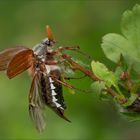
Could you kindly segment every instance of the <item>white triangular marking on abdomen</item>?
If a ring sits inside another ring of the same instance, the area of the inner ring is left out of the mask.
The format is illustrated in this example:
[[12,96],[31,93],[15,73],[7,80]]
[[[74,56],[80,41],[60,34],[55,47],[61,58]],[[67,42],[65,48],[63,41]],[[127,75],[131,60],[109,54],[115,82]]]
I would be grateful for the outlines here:
[[58,94],[53,90],[52,89],[52,95],[54,96]]
[[59,103],[55,102],[56,107],[60,108],[61,106]]
[[61,105],[59,108],[63,110],[64,110],[64,109]]
[[55,87],[52,83],[50,85],[52,90],[56,88]]
[[52,100],[54,102],[56,102],[58,100],[54,97],[56,96],[51,96],[53,97]]
[[55,104],[57,108],[61,107],[61,104],[60,104],[56,102],[58,100],[54,97],[56,96],[51,96],[53,97],[52,100],[54,104]]
[[57,96],[57,94],[54,89],[56,88],[53,84],[54,81],[53,81],[51,77],[49,77],[49,79],[51,90],[52,97],[52,101],[56,106],[56,107],[61,109],[64,110],[64,108],[60,105],[62,104],[57,103],[58,98],[57,100],[55,96],[56,94]]

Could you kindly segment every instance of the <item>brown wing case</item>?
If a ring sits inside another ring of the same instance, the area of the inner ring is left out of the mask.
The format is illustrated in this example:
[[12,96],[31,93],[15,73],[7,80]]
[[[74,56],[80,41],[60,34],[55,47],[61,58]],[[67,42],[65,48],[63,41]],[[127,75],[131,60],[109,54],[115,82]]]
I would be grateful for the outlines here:
[[8,64],[15,55],[20,52],[27,49],[26,47],[17,47],[15,48],[10,48],[6,49],[1,52],[0,53],[0,71],[6,70],[8,65]]
[[23,50],[17,53],[12,59],[9,63],[7,69],[7,75],[10,79],[21,73],[26,70],[31,66],[32,66],[33,62],[33,51],[30,49],[26,49],[24,50]]

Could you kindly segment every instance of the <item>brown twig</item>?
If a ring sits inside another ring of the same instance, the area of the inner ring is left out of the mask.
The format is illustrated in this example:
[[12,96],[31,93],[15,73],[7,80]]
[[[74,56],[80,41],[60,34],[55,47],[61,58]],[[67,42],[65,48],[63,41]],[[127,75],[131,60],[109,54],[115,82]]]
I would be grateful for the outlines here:
[[[117,98],[118,96],[117,92],[115,92],[112,88],[106,87],[106,90],[112,97]],[[127,99],[125,98],[118,98],[120,99],[116,99],[118,100],[120,104],[123,104],[127,102]]]
[[[63,53],[62,58],[66,60],[71,64],[73,68],[78,70],[82,72],[88,76],[90,78],[95,81],[103,81],[97,77],[92,71],[86,69],[74,61],[73,61],[69,55],[65,54],[64,55]],[[106,87],[106,91],[114,98],[118,97],[118,93],[115,91],[110,87]],[[118,103],[123,104],[127,102],[126,98],[121,98],[117,100],[120,102]]]

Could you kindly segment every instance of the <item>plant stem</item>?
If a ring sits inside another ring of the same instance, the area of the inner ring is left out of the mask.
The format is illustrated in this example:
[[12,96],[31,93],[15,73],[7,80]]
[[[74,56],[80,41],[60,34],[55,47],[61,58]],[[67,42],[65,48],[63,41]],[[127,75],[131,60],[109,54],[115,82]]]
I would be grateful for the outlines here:
[[[73,68],[78,70],[82,72],[88,76],[90,78],[95,81],[103,81],[97,77],[92,71],[86,69],[74,61],[73,61],[69,55],[65,54],[64,55],[63,53],[62,58],[66,60],[71,64]],[[114,98],[118,97],[118,93],[116,92],[111,88],[106,86],[106,91]],[[123,104],[127,101],[125,97],[121,98],[118,98],[119,103],[122,104]]]

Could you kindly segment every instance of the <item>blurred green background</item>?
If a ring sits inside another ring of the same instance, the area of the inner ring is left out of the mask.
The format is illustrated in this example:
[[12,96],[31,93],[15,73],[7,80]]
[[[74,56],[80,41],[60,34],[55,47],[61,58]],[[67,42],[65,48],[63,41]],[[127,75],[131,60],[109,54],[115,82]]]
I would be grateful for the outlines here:
[[[133,7],[139,1],[127,0],[99,0],[87,1],[82,0],[76,1],[54,0],[50,1],[40,0],[22,0],[24,1],[8,0],[4,1],[0,0],[0,50],[18,45],[23,45],[31,47],[40,42],[44,38],[46,37],[45,29],[45,25],[48,24],[52,27],[58,44],[70,46],[75,45],[79,45],[83,51],[92,56],[96,60],[103,62],[111,68],[113,67],[113,64],[105,58],[100,46],[102,36],[110,32],[120,33],[120,24],[121,16],[124,11]],[[128,122],[119,115],[113,103],[111,102],[102,102],[94,92],[90,94],[77,92],[73,96],[66,88],[64,91],[65,101],[67,105],[66,115],[73,123],[68,123],[61,119],[53,112],[46,108],[46,117],[47,129],[41,134],[39,134],[34,127],[29,117],[28,110],[28,95],[31,83],[30,78],[26,72],[9,81],[4,73],[0,73],[0,139],[75,139],[116,140],[123,140],[140,139],[139,131],[140,129],[140,122]],[[87,78],[82,80],[76,80],[71,83],[79,88],[90,88],[92,81]],[[90,65],[90,61],[81,56],[81,60]],[[76,57],[76,54],[72,54],[73,57]]]

